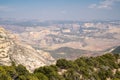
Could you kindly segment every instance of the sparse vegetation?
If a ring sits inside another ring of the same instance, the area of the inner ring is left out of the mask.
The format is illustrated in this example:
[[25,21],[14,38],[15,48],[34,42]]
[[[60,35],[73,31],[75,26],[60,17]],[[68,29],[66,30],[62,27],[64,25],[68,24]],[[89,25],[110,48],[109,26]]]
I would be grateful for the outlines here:
[[120,78],[120,63],[117,62],[120,57],[120,55],[118,54],[106,54],[101,56],[95,57],[81,57],[77,59],[74,61],[70,61],[65,59],[61,59],[57,60],[56,65],[52,65],[48,66],[40,67],[33,72],[34,73],[29,73],[29,71],[22,65],[15,66],[14,62],[12,66],[0,66],[0,80],[107,80],[105,79],[110,78],[112,80],[119,80]]

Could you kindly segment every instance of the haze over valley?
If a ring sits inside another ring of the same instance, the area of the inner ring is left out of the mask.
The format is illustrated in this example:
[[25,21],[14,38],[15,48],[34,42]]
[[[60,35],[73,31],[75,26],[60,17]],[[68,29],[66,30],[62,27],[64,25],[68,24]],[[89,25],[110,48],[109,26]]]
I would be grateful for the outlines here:
[[24,44],[26,44],[30,45],[37,50],[42,50],[49,53],[56,59],[63,58],[70,59],[74,59],[81,56],[92,56],[103,55],[98,53],[104,53],[115,47],[119,46],[120,42],[120,21],[118,20],[116,21],[83,21],[85,22],[81,21],[46,21],[42,22],[36,21],[14,22],[14,24],[11,23],[13,22],[8,22],[6,25],[6,21],[3,21],[3,23],[1,23],[1,27],[2,26],[11,32],[15,35],[15,39],[20,41]]

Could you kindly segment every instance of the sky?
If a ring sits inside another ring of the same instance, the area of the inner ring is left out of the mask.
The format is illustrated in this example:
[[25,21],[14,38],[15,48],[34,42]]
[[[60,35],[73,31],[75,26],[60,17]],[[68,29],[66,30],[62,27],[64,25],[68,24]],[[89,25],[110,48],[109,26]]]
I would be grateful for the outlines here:
[[5,19],[9,18],[20,19],[31,19],[48,20],[120,20],[120,0],[0,0],[0,18],[5,18]]

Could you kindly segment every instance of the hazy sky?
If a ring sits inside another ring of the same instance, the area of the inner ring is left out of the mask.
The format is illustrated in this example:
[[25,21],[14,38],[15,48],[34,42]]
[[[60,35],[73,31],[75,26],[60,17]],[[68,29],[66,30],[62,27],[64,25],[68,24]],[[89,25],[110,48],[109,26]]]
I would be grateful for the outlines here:
[[48,20],[97,20],[102,19],[100,20],[109,19],[120,19],[120,0],[0,0],[0,18],[7,18],[26,19],[31,19]]

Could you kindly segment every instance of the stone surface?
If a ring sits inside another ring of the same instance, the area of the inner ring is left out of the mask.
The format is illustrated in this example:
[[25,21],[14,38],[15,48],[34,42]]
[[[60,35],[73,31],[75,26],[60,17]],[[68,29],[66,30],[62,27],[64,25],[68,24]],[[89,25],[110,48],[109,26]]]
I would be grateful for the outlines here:
[[24,65],[30,72],[34,71],[34,69],[40,67],[40,66],[49,65],[55,63],[55,61],[51,56],[49,53],[42,51],[36,50],[29,45],[24,44],[19,41],[20,40],[15,39],[16,37],[12,34],[11,34],[1,27],[0,28],[0,65],[9,65],[7,66],[11,65],[11,63],[12,61],[16,63],[17,65],[20,64]]

